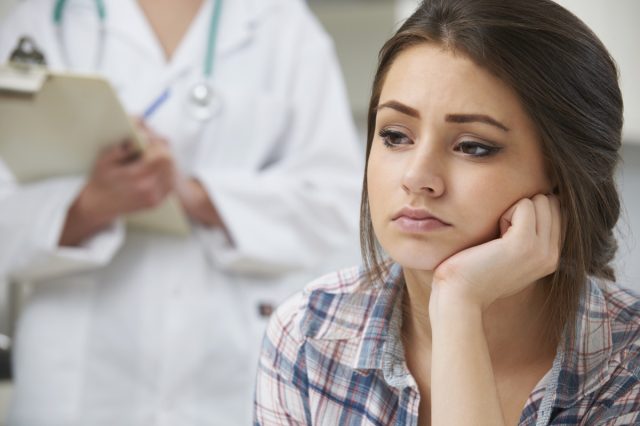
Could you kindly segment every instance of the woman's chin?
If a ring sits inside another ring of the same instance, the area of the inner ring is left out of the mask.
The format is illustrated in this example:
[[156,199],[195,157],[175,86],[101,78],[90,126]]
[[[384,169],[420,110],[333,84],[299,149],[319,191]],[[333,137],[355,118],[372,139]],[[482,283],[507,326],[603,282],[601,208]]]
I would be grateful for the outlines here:
[[434,271],[438,265],[448,257],[442,254],[419,252],[414,251],[412,252],[395,252],[391,251],[389,254],[391,258],[405,269],[408,269],[422,271]]

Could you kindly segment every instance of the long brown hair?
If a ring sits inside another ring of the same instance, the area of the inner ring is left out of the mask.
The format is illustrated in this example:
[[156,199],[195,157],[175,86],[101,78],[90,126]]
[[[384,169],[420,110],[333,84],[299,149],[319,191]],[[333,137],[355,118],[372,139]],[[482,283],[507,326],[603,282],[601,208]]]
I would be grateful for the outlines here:
[[[557,186],[563,218],[563,243],[559,268],[549,279],[547,305],[553,336],[558,339],[567,323],[575,318],[580,297],[589,275],[615,281],[614,272],[610,265],[617,248],[613,230],[620,212],[620,202],[614,178],[621,142],[623,106],[615,63],[602,43],[585,24],[567,10],[549,0],[424,0],[413,14],[381,49],[369,107],[366,157],[368,161],[375,130],[376,110],[386,75],[397,56],[409,47],[424,43],[434,43],[463,54],[513,88],[537,129],[548,173]],[[385,265],[371,222],[367,188],[366,167],[361,204],[361,245],[364,263],[374,282],[384,273]]]

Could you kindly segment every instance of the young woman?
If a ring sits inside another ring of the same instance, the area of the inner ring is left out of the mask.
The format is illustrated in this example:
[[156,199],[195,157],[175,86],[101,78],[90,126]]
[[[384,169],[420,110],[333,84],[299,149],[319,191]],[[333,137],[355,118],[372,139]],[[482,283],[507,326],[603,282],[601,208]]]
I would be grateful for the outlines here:
[[621,209],[614,181],[622,124],[622,102],[615,64],[600,41],[575,16],[549,0],[426,0],[382,49],[370,106],[366,172],[360,216],[365,267],[344,270],[320,279],[278,309],[272,319],[264,341],[257,382],[255,410],[256,424],[387,425],[457,425],[638,424],[640,420],[640,299],[616,285],[610,262],[617,248],[612,232]]

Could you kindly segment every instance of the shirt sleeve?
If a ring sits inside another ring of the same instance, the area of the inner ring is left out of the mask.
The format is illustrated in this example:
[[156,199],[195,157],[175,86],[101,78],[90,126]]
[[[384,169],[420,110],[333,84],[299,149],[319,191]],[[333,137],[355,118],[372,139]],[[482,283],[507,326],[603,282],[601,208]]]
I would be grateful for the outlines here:
[[68,209],[75,199],[83,183],[83,179],[79,177],[71,177],[57,178],[24,185],[20,185],[13,181],[7,169],[0,163],[0,236],[0,274],[22,281],[37,281],[57,277],[76,272],[100,267],[109,262],[123,242],[125,233],[123,224],[118,222],[109,228],[96,234],[78,247],[59,247],[59,240],[66,220]]
[[264,339],[258,369],[256,384],[254,410],[254,425],[305,425],[312,424],[308,400],[308,385],[304,349],[304,340],[300,334],[299,328],[298,315],[302,297],[298,294],[281,305],[271,318]]
[[[82,177],[60,177],[27,184],[18,184],[8,168],[0,159],[0,242],[0,275],[19,280],[37,281],[99,267],[109,262],[124,240],[124,225],[119,222],[92,237],[78,247],[60,247],[58,243],[65,223],[68,210],[85,181]],[[44,2],[25,1],[18,3],[0,23],[0,64],[6,61],[20,36],[38,34],[43,38],[34,40],[41,49],[51,44],[46,38],[47,30],[51,25],[49,9],[42,7]],[[46,54],[50,51],[44,48]]]
[[[229,233],[231,241],[211,238],[214,249],[211,257],[221,268],[235,272],[268,274],[313,268],[330,253],[342,250],[350,244],[354,252],[358,238],[358,218],[364,156],[358,143],[337,59],[331,42],[305,8],[289,16],[286,33],[280,36],[273,49],[278,69],[271,73],[287,80],[286,90],[278,85],[275,95],[283,105],[271,102],[260,105],[264,99],[256,98],[254,108],[287,108],[288,112],[285,126],[279,126],[267,117],[275,116],[264,111],[264,122],[259,134],[275,133],[272,153],[264,156],[270,161],[258,168],[212,170],[204,167],[196,171],[196,175],[206,188]],[[286,2],[293,8],[298,3]],[[250,151],[247,156],[256,155]]]

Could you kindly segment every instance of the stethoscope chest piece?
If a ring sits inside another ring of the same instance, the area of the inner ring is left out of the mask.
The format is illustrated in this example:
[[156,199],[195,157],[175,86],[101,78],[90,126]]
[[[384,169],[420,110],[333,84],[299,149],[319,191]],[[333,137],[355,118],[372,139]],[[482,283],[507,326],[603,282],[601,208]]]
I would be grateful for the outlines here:
[[221,94],[208,83],[203,81],[194,85],[190,92],[188,102],[188,106],[190,114],[199,121],[206,121],[219,114],[222,108],[223,101],[222,100]]

